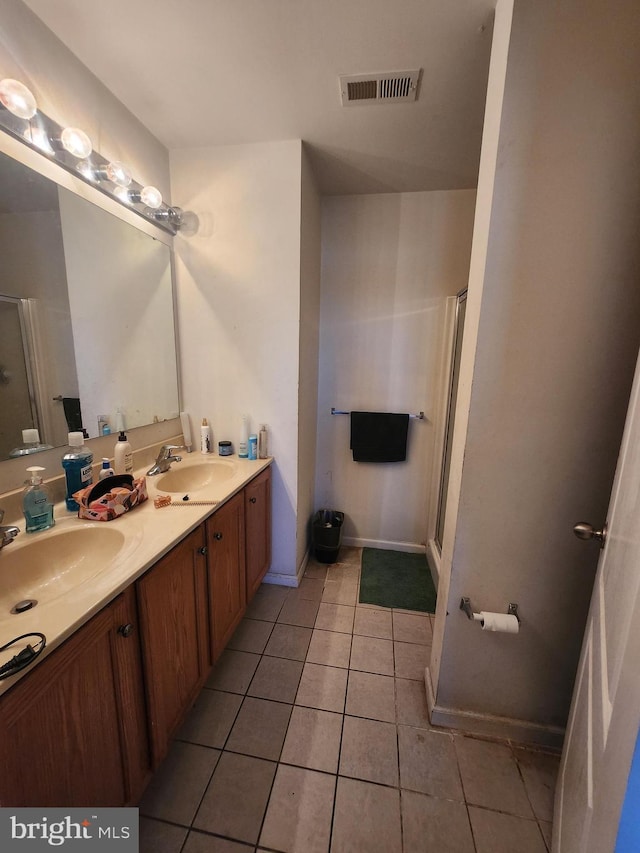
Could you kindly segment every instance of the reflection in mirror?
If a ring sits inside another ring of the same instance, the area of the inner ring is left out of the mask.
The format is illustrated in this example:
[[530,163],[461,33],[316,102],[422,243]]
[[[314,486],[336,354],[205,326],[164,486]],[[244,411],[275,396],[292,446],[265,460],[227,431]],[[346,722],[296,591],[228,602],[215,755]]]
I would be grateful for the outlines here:
[[59,446],[67,444],[67,431],[84,428],[89,438],[115,430],[121,417],[127,429],[175,417],[179,411],[172,286],[171,252],[167,245],[0,152],[0,251],[3,261],[0,282],[0,460],[14,456],[33,445],[33,433],[23,437],[23,430],[38,429],[40,445]]

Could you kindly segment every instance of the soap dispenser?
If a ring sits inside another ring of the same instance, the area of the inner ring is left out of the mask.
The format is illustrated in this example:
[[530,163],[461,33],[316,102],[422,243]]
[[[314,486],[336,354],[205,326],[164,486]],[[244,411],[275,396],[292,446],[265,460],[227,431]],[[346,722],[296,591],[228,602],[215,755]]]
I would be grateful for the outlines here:
[[23,496],[23,509],[26,525],[26,532],[33,532],[42,531],[54,526],[55,522],[53,515],[53,505],[44,487],[41,474],[45,469],[39,466],[31,466],[26,469],[31,475],[30,479],[25,481],[26,486]]

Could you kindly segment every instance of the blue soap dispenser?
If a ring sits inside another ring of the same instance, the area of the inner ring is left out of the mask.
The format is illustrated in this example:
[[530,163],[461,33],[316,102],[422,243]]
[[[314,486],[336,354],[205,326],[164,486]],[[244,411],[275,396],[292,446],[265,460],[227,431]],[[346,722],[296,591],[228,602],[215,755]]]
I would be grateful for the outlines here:
[[23,510],[25,518],[27,533],[41,531],[51,528],[55,523],[53,515],[53,505],[44,487],[41,474],[45,469],[39,466],[31,466],[26,469],[31,475],[30,479],[25,481],[26,486],[23,496]]

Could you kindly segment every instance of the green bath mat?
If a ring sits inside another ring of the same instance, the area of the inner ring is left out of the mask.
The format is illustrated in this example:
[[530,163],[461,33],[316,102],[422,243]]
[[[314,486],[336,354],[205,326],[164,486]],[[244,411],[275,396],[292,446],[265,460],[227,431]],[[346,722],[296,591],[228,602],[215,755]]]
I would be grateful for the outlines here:
[[360,603],[419,611],[435,614],[436,593],[425,554],[418,554],[369,548],[363,548],[359,599]]

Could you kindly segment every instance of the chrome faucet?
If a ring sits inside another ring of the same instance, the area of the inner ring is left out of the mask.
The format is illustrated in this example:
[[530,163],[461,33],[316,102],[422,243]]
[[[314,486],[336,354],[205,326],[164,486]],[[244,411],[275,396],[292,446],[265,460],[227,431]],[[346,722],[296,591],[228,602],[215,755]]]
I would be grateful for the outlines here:
[[152,476],[169,471],[172,462],[178,462],[183,460],[181,456],[172,454],[172,450],[186,450],[186,446],[170,445],[163,445],[159,452],[155,463],[147,472],[147,476]]
[[[6,545],[10,544],[20,532],[19,527],[12,525],[7,526],[0,526],[0,548],[1,549]],[[0,509],[0,525],[4,516],[4,510]]]

